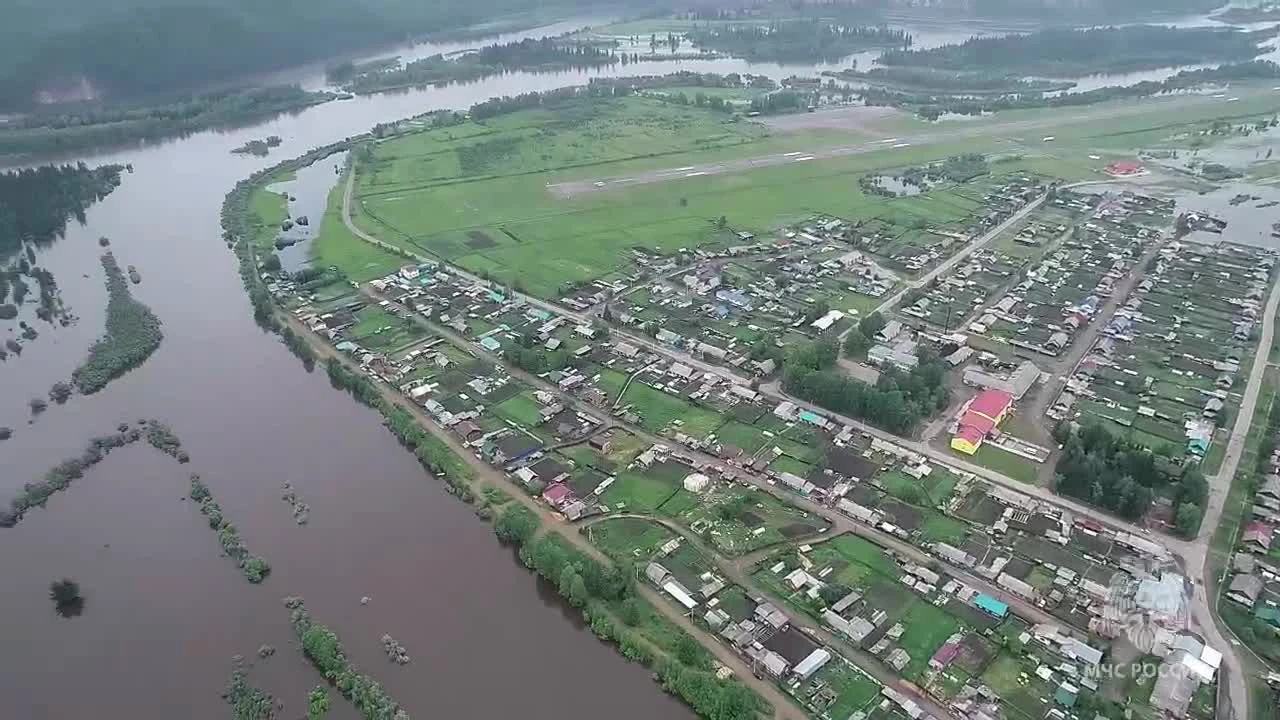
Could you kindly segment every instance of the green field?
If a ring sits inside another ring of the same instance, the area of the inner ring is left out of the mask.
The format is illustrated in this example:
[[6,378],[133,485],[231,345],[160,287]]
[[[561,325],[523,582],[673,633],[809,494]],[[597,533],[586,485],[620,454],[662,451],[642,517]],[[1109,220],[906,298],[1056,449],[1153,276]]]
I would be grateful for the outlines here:
[[636,518],[613,518],[598,523],[582,531],[594,545],[610,556],[626,561],[633,559],[647,559],[663,544],[676,535],[661,525],[647,520]]
[[973,456],[969,459],[976,464],[998,472],[1021,482],[1032,484],[1036,484],[1039,466],[1032,461],[988,444],[983,444]]
[[651,512],[655,510],[676,493],[680,487],[679,483],[648,473],[625,471],[618,475],[616,480],[604,492],[601,497],[602,502],[616,509],[624,509],[630,512]]
[[329,193],[325,212],[317,235],[310,247],[313,264],[322,267],[335,266],[343,270],[352,281],[365,281],[387,275],[406,263],[404,259],[357,238],[346,226],[342,219],[342,200],[343,190],[341,183]]
[[527,428],[535,427],[540,423],[541,417],[540,413],[542,406],[532,395],[531,391],[526,391],[510,398],[498,404],[494,409],[498,415]]
[[[867,141],[850,125],[845,129],[818,127],[782,132],[730,115],[638,97],[571,102],[450,127],[422,130],[377,144],[373,161],[357,165],[356,220],[364,230],[420,255],[433,255],[543,296],[554,297],[569,283],[617,276],[630,270],[630,250],[638,247],[661,252],[725,242],[714,221],[723,215],[731,229],[762,234],[821,213],[853,220],[876,218],[943,224],[958,219],[966,200],[941,192],[901,198],[868,197],[858,189],[858,177],[872,171],[920,164],[963,152],[999,152],[1012,159],[992,165],[993,173],[1030,172],[1070,180],[1098,177],[1098,163],[1082,161],[1083,149],[1130,148],[1184,131],[1219,115],[1248,116],[1274,112],[1280,104],[1274,93],[1245,89],[1231,106],[1199,98],[1152,99],[1122,104],[1140,111],[1119,116],[1113,103],[1065,111],[1061,109],[1001,112],[996,122],[1024,120],[1043,124],[1032,131],[1009,126],[940,142],[764,167],[736,173],[687,177],[564,198],[547,189],[553,183],[600,177],[623,177],[643,171]],[[959,124],[928,124],[898,114],[876,120],[877,132],[953,129]],[[377,258],[340,257],[337,236],[318,254],[346,268],[343,260],[371,270]],[[1031,142],[1027,135],[1057,135],[1054,143]],[[934,243],[921,232],[906,242]]]
[[676,396],[651,387],[639,381],[632,381],[622,398],[622,406],[628,406],[638,415],[640,427],[652,432],[659,432],[679,421],[679,430],[691,436],[702,438],[722,423],[720,413],[694,405]]

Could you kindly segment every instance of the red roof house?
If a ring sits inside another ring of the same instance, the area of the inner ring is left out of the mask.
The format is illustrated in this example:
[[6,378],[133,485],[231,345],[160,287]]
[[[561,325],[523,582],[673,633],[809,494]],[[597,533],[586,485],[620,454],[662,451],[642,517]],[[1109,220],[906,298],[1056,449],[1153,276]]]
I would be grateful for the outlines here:
[[554,507],[559,508],[569,502],[572,497],[572,491],[565,483],[554,483],[547,486],[542,495],[544,500]]

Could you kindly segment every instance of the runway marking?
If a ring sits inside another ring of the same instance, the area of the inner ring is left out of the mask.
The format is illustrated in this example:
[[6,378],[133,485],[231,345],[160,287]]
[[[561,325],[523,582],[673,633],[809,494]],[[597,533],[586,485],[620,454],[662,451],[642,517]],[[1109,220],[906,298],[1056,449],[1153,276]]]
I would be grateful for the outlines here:
[[805,154],[799,150],[795,152],[790,152],[782,154],[785,157],[792,157],[797,156]]
[[696,172],[690,172],[685,175],[686,178],[706,175],[707,173],[703,171],[698,171]]

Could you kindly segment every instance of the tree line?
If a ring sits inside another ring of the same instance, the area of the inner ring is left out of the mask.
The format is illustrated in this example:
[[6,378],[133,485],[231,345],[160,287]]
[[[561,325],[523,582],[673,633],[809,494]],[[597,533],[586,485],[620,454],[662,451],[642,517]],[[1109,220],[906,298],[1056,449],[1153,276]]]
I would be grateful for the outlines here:
[[815,19],[811,20],[777,21],[765,25],[753,24],[711,24],[697,27],[685,34],[687,39],[696,46],[755,61],[778,62],[809,62],[832,61],[863,50],[878,48],[902,48],[911,46],[913,37],[904,30],[885,26],[846,25]]
[[344,87],[353,92],[366,93],[399,88],[472,81],[513,71],[535,71],[544,72],[597,67],[624,62],[626,57],[592,44],[569,41],[560,38],[542,37],[486,46],[476,51],[451,58],[438,54],[401,65],[368,67],[363,73],[355,69]]
[[701,717],[716,720],[747,720],[755,718],[765,706],[761,698],[737,681],[717,678],[708,652],[692,637],[676,629],[678,637],[658,655],[638,628],[646,615],[654,612],[636,592],[634,568],[620,569],[617,565],[601,563],[574,548],[553,531],[538,536],[539,523],[535,515],[521,505],[504,510],[494,524],[499,537],[519,549],[519,556],[525,565],[553,584],[571,606],[581,609],[585,620],[594,633],[603,640],[615,643],[624,656],[654,670],[656,678],[665,690],[682,699]]
[[83,224],[87,209],[114,191],[120,185],[122,165],[104,165],[92,169],[82,162],[74,165],[51,165],[0,172],[0,262],[13,257],[28,243],[38,246],[47,246],[64,235],[69,221],[73,218]]
[[1280,32],[1273,30],[1248,32],[1233,28],[1211,27],[1178,28],[1166,26],[1129,25],[1081,29],[1048,28],[1031,33],[972,38],[962,43],[921,50],[894,50],[883,53],[878,62],[886,66],[912,66],[959,70],[1015,72],[1023,75],[1068,76],[1102,73],[1120,73],[1208,62],[1239,62],[1251,60],[1260,53],[1259,44]]
[[1271,61],[1256,60],[1249,62],[1222,65],[1217,67],[1182,71],[1162,81],[1143,81],[1129,86],[1110,86],[1084,92],[1047,95],[1028,93],[986,97],[898,92],[882,88],[866,88],[860,94],[866,104],[909,108],[925,119],[936,120],[944,114],[978,115],[1006,110],[1082,106],[1115,100],[1146,97],[1195,89],[1205,86],[1237,81],[1280,79],[1280,66]]
[[53,111],[43,110],[0,124],[0,155],[31,155],[69,152],[91,148],[122,146],[151,142],[213,128],[231,128],[251,125],[287,112],[295,112],[335,98],[332,93],[303,91],[299,86],[277,86],[255,89],[213,92],[146,105],[78,105]]

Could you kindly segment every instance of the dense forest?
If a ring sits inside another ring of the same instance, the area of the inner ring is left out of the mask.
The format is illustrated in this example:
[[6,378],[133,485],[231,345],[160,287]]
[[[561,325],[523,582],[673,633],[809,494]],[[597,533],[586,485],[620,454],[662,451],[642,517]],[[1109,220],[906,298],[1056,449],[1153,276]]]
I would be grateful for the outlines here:
[[[557,71],[575,68],[590,68],[622,62],[623,58],[609,50],[590,44],[580,44],[558,38],[545,37],[485,46],[476,51],[450,59],[442,55],[436,55],[401,65],[354,66],[344,87],[350,91],[363,93],[408,87],[471,81],[516,70],[537,71]],[[338,69],[345,73],[346,67]]]
[[774,22],[766,25],[709,25],[696,28],[687,34],[688,40],[699,48],[721,52],[755,61],[798,62],[831,61],[866,49],[910,47],[912,41],[911,36],[901,29],[869,26],[846,26],[818,20]]
[[1028,34],[972,38],[964,42],[925,50],[895,50],[884,53],[880,59],[882,65],[928,67],[949,70],[1009,72],[1016,70],[1019,74],[1058,77],[1103,73],[1129,72],[1199,63],[1248,61],[1260,54],[1259,44],[1277,34],[1276,30],[1246,32],[1231,28],[1209,27],[1177,28],[1161,26],[1135,25],[1084,29],[1047,29]]
[[82,163],[75,165],[49,166],[0,173],[0,263],[19,253],[25,244],[46,245],[63,236],[69,219],[74,218],[83,223],[86,209],[111,193],[119,184],[123,166],[109,165],[93,168]]
[[[42,93],[57,97],[61,91],[80,87],[82,79],[101,98],[111,100],[150,97],[223,83],[260,71],[296,65],[356,49],[405,40],[543,7],[537,0],[484,0],[462,3],[443,0],[111,0],[9,0],[0,29],[0,101],[5,109],[24,108],[38,101]],[[593,5],[589,0],[565,0],[556,4],[567,12]],[[642,11],[655,6],[652,0],[629,4],[630,11]]]
[[0,155],[26,155],[73,152],[93,147],[121,146],[133,143],[153,141],[212,128],[226,128],[257,123],[284,112],[294,111],[331,99],[332,94],[317,92],[306,92],[295,85],[237,91],[222,91],[171,101],[148,107],[99,107],[86,104],[59,108],[58,112],[37,112],[0,124]]
[[1209,489],[1203,476],[1195,466],[1183,467],[1173,460],[1155,454],[1140,444],[1113,436],[1102,425],[1090,424],[1074,429],[1063,423],[1055,433],[1055,439],[1062,444],[1063,450],[1055,470],[1055,489],[1061,494],[1078,498],[1128,519],[1136,519],[1145,515],[1158,495],[1166,495],[1171,502],[1174,525],[1183,536],[1194,537],[1199,530],[1203,506]]

